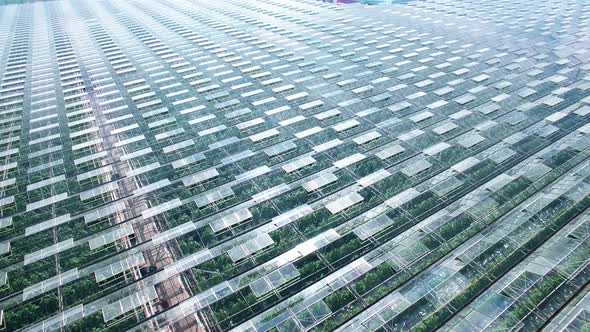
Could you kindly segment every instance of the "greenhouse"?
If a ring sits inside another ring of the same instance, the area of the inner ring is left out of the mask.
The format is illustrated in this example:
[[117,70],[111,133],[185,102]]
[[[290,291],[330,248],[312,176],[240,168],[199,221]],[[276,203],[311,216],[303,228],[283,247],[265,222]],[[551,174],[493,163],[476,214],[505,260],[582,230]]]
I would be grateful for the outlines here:
[[590,1],[491,1],[409,0],[351,3],[310,0],[156,0],[144,1],[0,0],[0,211],[0,331],[232,331],[237,332],[354,331],[590,331]]

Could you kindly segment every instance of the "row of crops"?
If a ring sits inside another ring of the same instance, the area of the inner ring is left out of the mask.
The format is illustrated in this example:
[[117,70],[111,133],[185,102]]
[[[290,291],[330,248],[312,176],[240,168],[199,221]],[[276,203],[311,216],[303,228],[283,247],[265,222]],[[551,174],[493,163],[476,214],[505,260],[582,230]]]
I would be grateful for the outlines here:
[[[202,323],[212,330],[261,331],[401,330],[539,328],[552,323],[573,298],[582,298],[587,278],[587,212],[590,188],[590,89],[584,74],[589,68],[575,55],[556,52],[536,32],[509,25],[498,30],[477,29],[488,37],[463,33],[448,16],[444,28],[432,31],[432,23],[408,15],[432,10],[444,13],[447,8],[399,7],[394,10],[357,12],[358,6],[340,7],[319,2],[162,0],[153,2],[48,2],[0,7],[0,43],[10,46],[0,50],[0,192],[0,319],[8,330],[46,331],[65,327],[71,331],[157,329],[168,325],[180,330]],[[503,35],[510,41],[515,30],[528,41],[511,44],[491,37]]]

